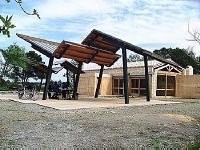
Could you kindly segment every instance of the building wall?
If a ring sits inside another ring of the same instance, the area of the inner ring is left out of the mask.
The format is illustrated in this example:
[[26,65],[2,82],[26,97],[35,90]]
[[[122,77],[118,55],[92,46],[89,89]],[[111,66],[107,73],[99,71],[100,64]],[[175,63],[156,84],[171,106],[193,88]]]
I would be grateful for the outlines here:
[[[79,82],[78,91],[79,94],[84,95],[90,96],[94,96],[98,80],[98,78],[99,74],[97,73],[92,72],[88,72],[84,74],[81,74]],[[111,95],[112,93],[112,75],[107,74],[103,74],[102,81],[100,89],[100,95]]]
[[86,74],[81,74],[80,76],[78,89],[78,93],[84,95],[90,96],[94,95],[95,90],[96,88],[96,84],[94,83],[98,82],[96,80],[96,74],[94,73],[84,73]]
[[103,96],[108,95],[112,95],[112,75],[107,74],[103,74],[101,85],[100,89],[100,93],[99,94]]
[[200,98],[200,75],[179,75],[177,76],[176,77],[176,95],[177,97],[190,98]]
[[[94,96],[96,88],[97,82],[98,81],[97,78],[99,74],[99,70],[91,70],[89,71],[85,71],[85,74],[81,74],[79,82],[78,92],[81,94],[89,96]],[[112,69],[105,69],[103,73],[102,82],[99,95],[112,95],[112,77],[115,76],[123,76],[123,69],[121,68],[116,68]],[[142,76],[144,77],[145,72],[144,67],[137,67],[131,68],[132,67],[128,68],[128,74],[129,72],[131,76]],[[154,91],[154,87],[151,87],[155,84],[152,84],[152,81],[156,80],[151,78],[153,77],[150,75],[149,76],[150,94],[151,98],[152,96]],[[149,73],[152,74],[152,67],[149,67]]]

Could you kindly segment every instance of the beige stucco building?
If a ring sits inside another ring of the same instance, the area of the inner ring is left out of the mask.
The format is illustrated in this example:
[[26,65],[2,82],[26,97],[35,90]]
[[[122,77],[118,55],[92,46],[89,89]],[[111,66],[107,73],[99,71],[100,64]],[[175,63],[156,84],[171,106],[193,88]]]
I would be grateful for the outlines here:
[[[167,65],[155,60],[150,60],[152,61],[148,61],[148,69],[150,92],[150,97],[163,96],[173,96],[186,97],[193,98],[200,97],[200,76],[193,76],[193,70],[191,66],[187,68],[177,67],[172,66],[168,64]],[[100,88],[99,95],[105,96],[106,95],[123,95],[124,90],[123,89],[123,72],[122,63],[118,62],[111,67],[104,69],[101,86]],[[129,95],[136,96],[140,96],[145,95],[146,91],[145,82],[145,78],[144,61],[139,61],[137,62],[128,62],[127,67],[128,65],[129,81]],[[82,70],[86,72],[80,76],[79,86],[78,93],[84,95],[93,96],[96,89],[99,72],[100,67],[94,64],[85,65],[85,63]],[[192,87],[194,88],[188,91],[187,87]],[[195,82],[195,87],[194,85]]]

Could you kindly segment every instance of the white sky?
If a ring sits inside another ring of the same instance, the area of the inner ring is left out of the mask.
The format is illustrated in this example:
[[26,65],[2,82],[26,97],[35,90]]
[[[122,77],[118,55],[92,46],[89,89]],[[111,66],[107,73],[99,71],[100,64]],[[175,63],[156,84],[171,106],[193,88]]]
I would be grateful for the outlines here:
[[24,14],[14,2],[14,1],[8,4],[2,0],[0,4],[1,15],[13,15],[13,23],[17,26],[11,32],[11,38],[0,36],[0,48],[5,48],[11,44],[16,43],[21,46],[26,47],[27,51],[32,50],[29,44],[16,36],[15,34],[18,33],[26,34],[32,36],[60,42],[66,40],[80,43],[90,32],[92,29],[96,29],[141,47],[150,51],[164,47],[168,48],[171,47],[187,48],[188,46],[192,46],[195,53],[199,56],[200,54],[200,45],[195,42],[190,42],[187,40],[192,38],[187,31],[188,23],[189,21],[191,32],[196,29],[200,31],[200,0],[54,0],[31,0],[23,0],[23,5],[26,10],[33,10],[33,8],[37,9],[41,17],[40,21],[34,16],[28,16]]

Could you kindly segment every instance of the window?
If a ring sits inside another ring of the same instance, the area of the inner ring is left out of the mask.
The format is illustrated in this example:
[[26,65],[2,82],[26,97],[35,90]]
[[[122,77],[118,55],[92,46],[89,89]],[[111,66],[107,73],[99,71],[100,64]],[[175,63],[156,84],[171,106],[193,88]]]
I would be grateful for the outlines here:
[[113,90],[112,94],[115,95],[123,95],[124,93],[123,83],[123,79],[121,78],[114,78],[113,81]]
[[130,81],[131,79],[130,91],[132,95],[139,95],[137,96],[145,95],[146,91],[146,86],[145,79],[143,78],[131,78]]
[[[146,93],[146,86],[145,79],[143,78],[130,78],[129,81],[129,93],[132,95],[139,95],[137,96],[145,95]],[[113,77],[113,89],[112,94],[115,95],[124,95],[124,82],[123,78],[119,77],[115,77],[114,79]]]

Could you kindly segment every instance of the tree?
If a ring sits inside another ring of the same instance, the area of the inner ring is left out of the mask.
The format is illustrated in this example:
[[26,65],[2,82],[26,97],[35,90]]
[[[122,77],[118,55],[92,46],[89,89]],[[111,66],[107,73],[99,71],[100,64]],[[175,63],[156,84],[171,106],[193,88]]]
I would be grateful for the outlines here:
[[[0,27],[0,33],[2,33],[2,34],[7,36],[10,37],[10,29],[14,28],[15,26],[16,25],[12,24],[11,19],[12,21],[12,16],[8,16],[8,15],[5,17],[4,17],[0,15],[0,21],[1,21],[3,25],[1,26]],[[29,15],[33,15],[37,16],[40,20],[40,17],[37,11],[37,10],[34,9],[32,12],[32,13],[27,12],[23,7],[22,4],[23,3],[22,0],[15,0],[15,1],[20,7],[25,14]],[[12,1],[10,0],[4,0],[8,3],[9,3]]]
[[129,62],[133,62],[140,61],[144,60],[144,59],[141,55],[137,54],[130,54],[127,61]]
[[23,83],[27,82],[29,78],[40,79],[44,77],[44,75],[40,72],[31,66],[36,63],[42,63],[42,57],[33,51],[28,51],[30,52],[25,53],[25,49],[20,47],[19,46],[14,44],[15,45],[11,45],[6,49],[1,51],[5,60],[5,63],[3,64],[3,68],[1,72],[2,75],[4,75],[4,77],[7,77],[11,79],[15,82],[17,82],[19,81]]
[[170,53],[170,48],[168,48],[168,49],[164,47],[159,50],[154,50],[153,53],[157,54],[162,57],[166,59],[170,59],[171,58]]
[[32,66],[37,63],[42,63],[42,59],[41,55],[38,54],[34,51],[30,51],[26,53],[26,54],[28,61],[28,68],[30,68],[28,74],[29,72],[29,77],[31,77],[35,79],[35,80],[40,79],[44,77],[44,74],[39,71],[33,67]]
[[26,72],[30,75],[28,76],[31,77],[35,79],[36,80],[40,79],[39,89],[38,90],[40,91],[44,77],[45,77],[45,74],[34,67],[33,66],[34,64],[39,63],[43,63],[42,60],[42,59],[41,55],[38,54],[34,51],[28,51],[30,52],[26,53],[28,60],[29,68],[30,68],[32,69]]
[[2,54],[5,60],[5,64],[4,62],[3,67],[1,74],[5,77],[7,77],[11,79],[15,82],[19,81],[22,76],[21,73],[22,75],[23,69],[24,71],[27,67],[27,58],[25,53],[25,49],[18,46],[19,45],[14,44],[12,45],[11,45],[6,49],[5,50],[1,49]]
[[181,66],[185,68],[190,65],[191,66],[193,66],[194,72],[194,73],[199,74],[200,74],[200,65],[198,57],[196,57],[194,52],[190,49],[186,49],[174,48],[176,49],[168,48],[161,48],[160,50],[156,50],[152,52],[155,53],[163,57],[164,58],[168,59],[169,58],[173,60],[173,61],[177,63]]

